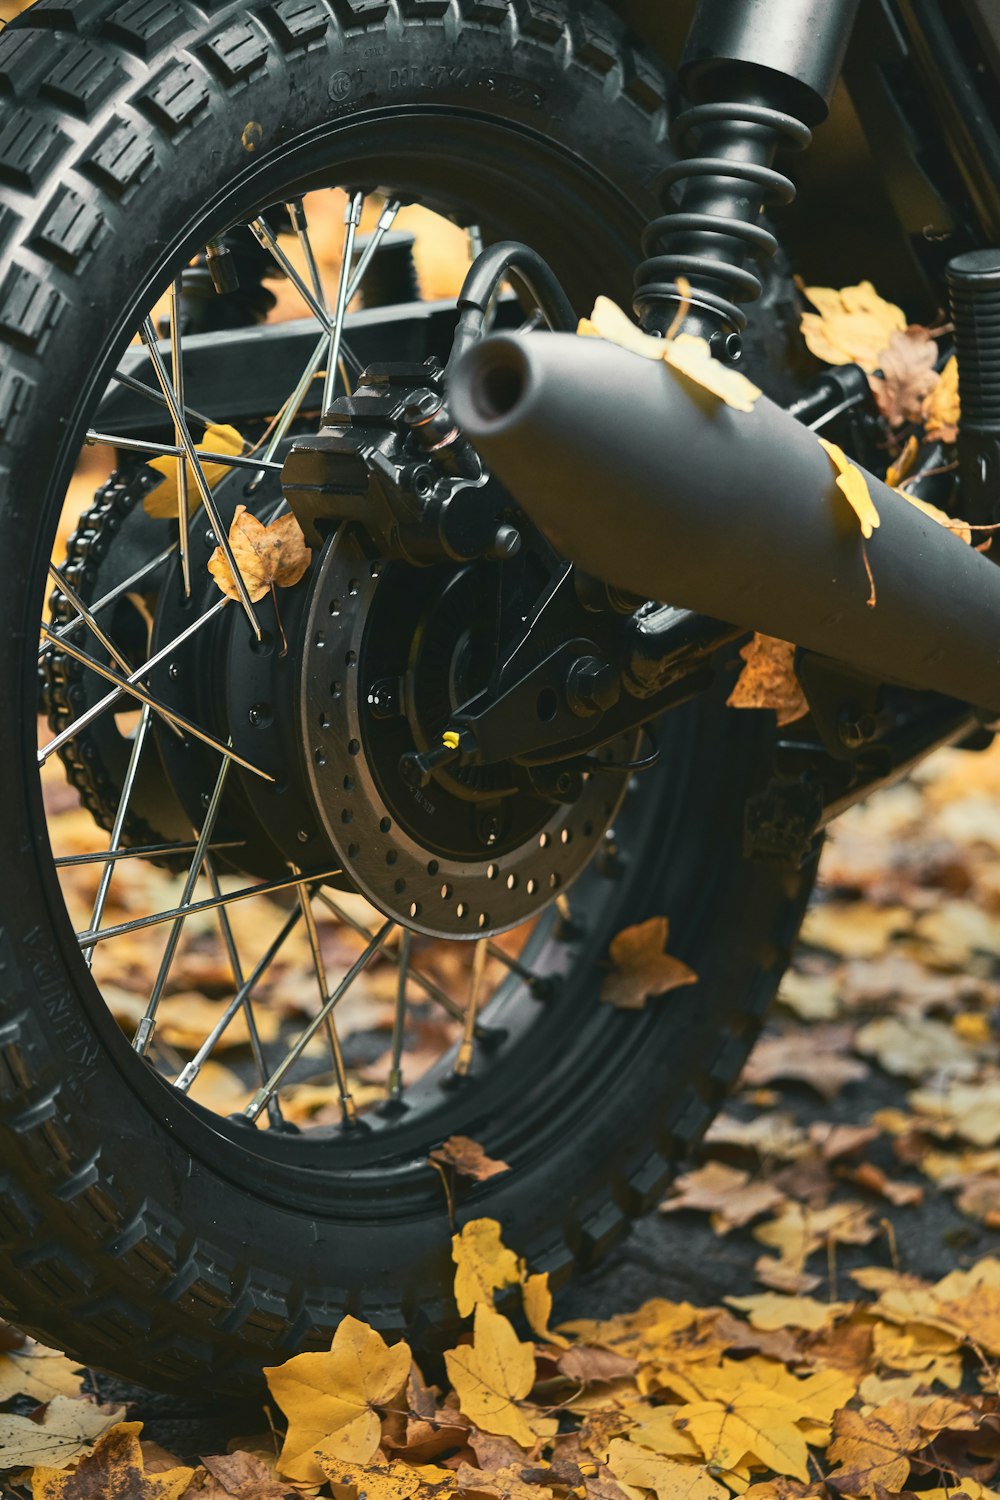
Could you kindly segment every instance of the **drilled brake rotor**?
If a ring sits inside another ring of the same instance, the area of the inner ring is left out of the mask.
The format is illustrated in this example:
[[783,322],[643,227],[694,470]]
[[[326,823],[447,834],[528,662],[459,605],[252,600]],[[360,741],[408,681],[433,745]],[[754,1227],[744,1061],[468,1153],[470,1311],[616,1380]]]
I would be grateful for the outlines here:
[[[410,927],[433,936],[471,938],[508,929],[532,918],[583,871],[613,820],[624,795],[628,773],[604,768],[583,778],[581,795],[569,806],[537,794],[525,769],[513,764],[439,773],[426,789],[412,787],[399,773],[402,755],[440,742],[451,712],[482,687],[495,660],[497,565],[485,563],[419,569],[400,563],[373,562],[356,533],[345,526],[330,543],[317,571],[304,640],[300,727],[309,783],[321,827],[355,885],[380,909]],[[632,734],[602,751],[606,763],[630,761],[636,744]]]

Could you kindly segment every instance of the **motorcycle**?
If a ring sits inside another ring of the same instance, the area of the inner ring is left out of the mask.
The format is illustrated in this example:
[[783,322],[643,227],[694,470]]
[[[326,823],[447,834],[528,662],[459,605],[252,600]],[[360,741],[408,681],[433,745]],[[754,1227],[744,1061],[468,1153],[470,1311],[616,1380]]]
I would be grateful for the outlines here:
[[[167,1389],[244,1390],[289,1353],[326,1346],[345,1312],[432,1350],[453,1335],[451,1235],[456,1222],[495,1217],[508,1244],[556,1283],[600,1256],[653,1204],[738,1077],[790,956],[830,820],[944,744],[984,748],[1000,711],[1000,574],[985,543],[1000,516],[1000,26],[990,0],[708,0],[607,7],[593,0],[37,0],[0,34],[0,534],[4,539],[0,744],[8,810],[0,828],[0,1311],[83,1361]],[[973,529],[977,546],[885,484],[889,429],[857,364],[822,369],[803,347],[796,271],[843,285],[876,264],[882,288],[929,322],[949,303],[942,359],[958,354],[963,414],[956,444],[921,451],[909,494]],[[789,642],[808,714],[776,731],[773,714],[726,707],[753,633]],[[667,933],[684,985],[607,1003],[622,931]],[[465,276],[459,298],[420,298],[408,224],[419,214],[446,224]],[[810,211],[796,218],[782,151],[806,148],[819,135]],[[454,1140],[481,1146],[491,1169],[444,1183],[430,1153]],[[576,336],[600,296],[636,312],[620,339]],[[344,221],[330,280],[311,227],[324,194]],[[757,393],[734,408],[715,388],[745,372]],[[380,1003],[378,1025],[347,1023],[359,991]],[[682,338],[699,350],[701,378],[670,365]],[[871,505],[865,538],[840,479]],[[217,1094],[219,1054],[243,1059]],[[279,293],[299,315],[274,319]]]

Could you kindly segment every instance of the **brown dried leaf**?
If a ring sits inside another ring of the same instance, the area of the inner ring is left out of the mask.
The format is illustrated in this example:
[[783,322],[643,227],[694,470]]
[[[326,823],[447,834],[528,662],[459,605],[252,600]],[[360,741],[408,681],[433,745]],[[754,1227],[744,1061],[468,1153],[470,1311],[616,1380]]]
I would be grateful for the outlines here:
[[868,1078],[868,1069],[860,1060],[844,1055],[852,1040],[850,1028],[836,1026],[813,1028],[776,1037],[766,1037],[757,1044],[744,1070],[741,1082],[744,1087],[757,1087],[779,1079],[805,1083],[829,1101],[834,1098],[844,1086]]
[[274,1472],[258,1454],[241,1451],[230,1454],[202,1458],[202,1463],[214,1483],[214,1491],[207,1486],[187,1491],[188,1496],[205,1494],[206,1500],[224,1500],[224,1496],[237,1500],[298,1500],[300,1492],[276,1478]]
[[[301,580],[312,560],[312,550],[306,546],[303,534],[293,514],[283,515],[266,527],[241,504],[236,510],[229,534],[233,555],[252,602],[258,602],[274,587],[292,587]],[[240,596],[231,568],[220,545],[215,551],[208,563],[209,571],[227,598],[238,601]]]
[[[33,1500],[106,1500],[119,1495],[135,1500],[179,1500],[188,1488],[194,1472],[191,1468],[179,1467],[169,1471],[152,1474],[146,1472],[139,1440],[142,1422],[117,1424],[103,1433],[91,1454],[82,1458],[71,1475],[62,1469],[35,1465],[32,1475]],[[81,1402],[66,1404],[79,1407],[80,1420],[99,1421],[99,1414]],[[71,1462],[69,1455],[61,1455],[60,1462],[64,1464]]]
[[736,709],[763,709],[776,711],[778,727],[782,727],[801,718],[810,711],[795,671],[794,662],[796,648],[793,644],[757,633],[752,642],[742,648],[740,654],[745,664],[734,688],[727,701],[728,707]]
[[936,387],[940,378],[935,367],[939,348],[926,327],[912,325],[902,332],[894,332],[880,357],[882,374],[868,377],[880,411],[892,427],[899,427],[905,422],[921,422],[924,401]]
[[577,1345],[564,1352],[557,1361],[560,1372],[568,1378],[585,1385],[608,1382],[634,1374],[638,1367],[638,1362],[634,1359],[623,1356],[613,1351],[584,1345]]
[[430,1159],[443,1165],[453,1168],[458,1175],[482,1182],[510,1170],[509,1165],[505,1162],[489,1157],[479,1143],[465,1136],[455,1135],[430,1152]]
[[923,404],[922,414],[926,427],[926,437],[928,441],[950,444],[957,440],[961,411],[959,388],[959,373],[957,359],[953,356],[945,366],[938,382]]
[[698,975],[681,961],[667,954],[665,950],[669,934],[669,918],[661,916],[624,929],[611,941],[609,953],[615,971],[602,982],[600,1001],[622,1009],[643,1009],[648,999],[697,982]]
[[713,1161],[700,1168],[682,1175],[673,1185],[670,1198],[660,1204],[660,1212],[668,1213],[689,1209],[711,1213],[713,1229],[719,1234],[726,1234],[730,1229],[744,1226],[760,1215],[784,1203],[785,1195],[769,1181],[752,1178],[751,1173]]

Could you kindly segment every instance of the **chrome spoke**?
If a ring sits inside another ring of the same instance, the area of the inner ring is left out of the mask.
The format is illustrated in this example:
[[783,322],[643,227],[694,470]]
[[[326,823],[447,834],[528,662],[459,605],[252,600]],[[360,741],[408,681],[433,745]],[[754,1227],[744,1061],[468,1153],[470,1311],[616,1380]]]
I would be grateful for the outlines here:
[[[265,1084],[268,1076],[266,1063],[250,991],[246,990],[244,994],[243,1007],[253,1055],[260,1083]],[[245,982],[242,966],[227,910],[221,904],[218,910],[218,920],[238,993],[244,990]],[[222,894],[213,862],[206,850],[204,861],[204,870],[208,877],[214,898],[220,898]],[[269,1114],[272,1125],[279,1126],[283,1119],[277,1098],[273,1097],[269,1102]]]
[[215,1025],[195,1055],[183,1069],[175,1081],[175,1086],[183,1092],[188,1091],[235,1016],[244,1005],[261,979],[278,955],[285,942],[301,919],[301,912],[297,907],[287,918],[279,932],[248,978],[243,981],[238,991],[220,1015]]
[[[123,371],[118,370],[112,374],[112,381],[143,396],[158,406],[169,410],[167,401],[162,393]],[[213,419],[187,405],[183,405],[184,414],[188,421],[207,428],[213,425]]]
[[[147,705],[142,710],[131,751],[121,794],[110,837],[110,853],[118,850],[140,761],[151,719],[151,711]],[[97,931],[100,927],[111,881],[115,871],[115,864],[109,861],[105,865],[100,878],[91,917],[91,929]],[[88,967],[92,967],[94,950],[90,949],[83,955]]]
[[387,202],[380,216],[375,230],[370,237],[355,266],[350,282],[347,295],[348,307],[360,290],[365,275],[385,236],[391,229],[402,206],[400,200],[394,199]]
[[381,927],[332,993],[318,1014],[309,1024],[265,1085],[255,1096],[244,1112],[247,1119],[256,1120],[269,1099],[273,1095],[297,1060],[301,1057],[309,1043],[354,982],[381,949],[396,924],[389,919]]
[[[177,549],[177,543],[173,543],[88,608],[92,616],[96,616],[137,584],[141,582],[171,557]],[[55,642],[59,642],[80,627],[84,622],[83,617],[79,615],[52,634]],[[38,656],[39,662],[52,647],[47,643],[39,649]]]
[[[338,1091],[342,1120],[345,1127],[351,1127],[357,1123],[357,1111],[350,1090],[339,1037],[331,1010],[326,1014],[325,1027]],[[318,930],[311,904],[311,891],[301,884],[298,890],[299,906],[305,922],[315,975],[318,987],[321,1006],[325,1006],[330,994],[325,963],[322,953]]]
[[411,931],[407,928],[402,928],[397,980],[397,987],[390,1057],[390,1066],[387,1084],[387,1097],[389,1101],[398,1102],[403,1092],[402,1057],[404,1044],[407,1001],[407,987],[411,942]]
[[482,995],[483,984],[489,953],[488,940],[478,939],[475,945],[468,998],[465,1010],[464,1030],[455,1061],[453,1071],[456,1077],[463,1078],[468,1076],[472,1068],[476,1036],[476,1026]]
[[262,630],[241,572],[236,562],[226,529],[223,525],[199,457],[162,359],[151,319],[147,317],[140,326],[140,336],[147,349],[159,384],[170,409],[181,445],[194,473],[198,489],[222,551],[230,568],[241,603],[256,638],[262,639]]
[[121,653],[96,620],[92,612],[69,583],[58,566],[50,561],[48,571],[50,577],[94,635],[123,672],[129,674],[134,670],[126,657]]
[[[453,1019],[464,1022],[465,1012],[450,995],[422,972],[410,966],[410,980],[432,999],[443,1007]],[[319,899],[342,924],[350,927],[367,941],[373,936],[371,929],[350,914],[329,897],[326,892],[319,892]],[[390,950],[384,955],[389,962],[398,965],[401,960]]]
[[296,420],[309,391],[324,362],[329,345],[328,337],[325,333],[320,339],[313,354],[281,414],[260,458],[256,462],[257,472],[248,489],[248,493],[256,491],[269,469],[281,469],[282,465],[270,462]]
[[[329,313],[306,283],[280,247],[277,238],[264,219],[260,217],[252,222],[249,227],[262,246],[267,249],[328,335],[333,335],[334,323]],[[356,374],[361,372],[363,366],[346,344],[342,342],[343,356]]]
[[345,211],[345,232],[343,252],[327,367],[323,406],[325,413],[330,407],[335,397],[345,318],[347,309],[355,242],[363,211],[365,194],[357,192],[349,201]]
[[[185,398],[182,333],[180,316],[181,292],[181,282],[175,279],[171,286],[170,299],[170,318],[172,377],[180,419],[184,422]],[[189,487],[186,461],[179,459],[177,463],[178,519],[178,535],[182,576],[185,598],[191,598],[191,574],[189,540],[189,510],[188,499]],[[181,428],[175,416],[175,442],[183,447]]]
[[[134,670],[126,657],[120,653],[110,638],[102,629],[87,606],[54,564],[49,563],[49,575],[65,596],[123,672],[132,675]],[[168,725],[174,733],[183,738],[182,733],[176,724],[172,724]]]
[[175,920],[168,939],[145,1014],[139,1025],[133,1043],[134,1049],[141,1055],[145,1055],[156,1024],[156,1013],[182,934],[185,918],[184,909],[189,906],[206,858],[206,852],[212,836],[221,806],[230,766],[228,759],[222,761],[194,854],[185,881],[181,898],[181,913]]
[[489,941],[488,946],[489,955],[498,961],[529,985],[533,987],[545,982],[544,977],[538,974],[518,959],[507,953],[495,942]]
[[[124,693],[149,706],[161,716],[244,769],[269,782],[274,782],[274,776],[245,760],[228,746],[215,739],[182,715],[177,713],[133,680],[143,669],[126,680],[102,665],[77,647],[63,640],[61,646],[64,651],[97,674],[115,685],[120,693]],[[45,748],[45,759],[50,753],[56,742],[52,741]],[[41,633],[51,640],[51,634],[43,624]],[[79,733],[80,720],[73,727],[74,734]],[[39,763],[42,763],[43,752],[39,751]]]
[[[104,433],[92,429],[87,432],[85,441],[91,445],[108,446],[153,457],[167,457],[180,458],[189,452],[184,446],[174,445]],[[279,464],[264,464],[264,460],[245,455],[216,453],[205,449],[196,449],[196,456],[200,460],[233,468],[257,469],[263,466],[273,471],[280,472],[283,466]]]
[[[320,339],[281,415],[262,455],[262,466],[274,456],[297,417],[315,379],[325,362],[329,346],[329,338],[325,333]],[[351,278],[347,296],[348,305],[358,293],[370,263],[393,224],[401,206],[397,199],[386,205],[379,219],[378,224],[363,251]],[[263,472],[254,479],[251,490],[257,488],[263,476]]]
[[[224,893],[220,899],[212,898],[166,910],[150,916],[135,919],[102,929],[99,933],[89,931],[77,933],[78,946],[83,949],[125,934],[143,930],[172,921],[182,915],[189,916],[256,897],[269,896],[288,890],[302,883],[302,876],[240,889],[234,892]],[[321,883],[342,874],[342,869],[336,868],[306,877],[310,882]]]
[[[152,859],[193,854],[197,846],[194,841],[187,843],[166,843],[118,848],[87,854],[58,857],[53,860],[56,868],[62,868],[100,864],[111,864],[130,859]],[[207,852],[211,854],[245,847],[245,840],[232,840],[212,844]]]
[[285,204],[305,259],[313,289],[318,301],[325,306],[325,294],[308,227],[308,223],[303,200],[298,199]]
[[[157,666],[216,616],[229,601],[223,597],[188,628],[130,675],[127,682],[88,709],[38,751],[38,764],[43,765],[54,753],[129,692],[142,677]],[[47,643],[40,654],[57,646],[73,655],[74,649],[66,639],[66,632],[59,636],[43,625],[40,630]],[[213,748],[224,749],[220,745],[212,742]],[[84,657],[85,663],[90,665],[90,657]]]

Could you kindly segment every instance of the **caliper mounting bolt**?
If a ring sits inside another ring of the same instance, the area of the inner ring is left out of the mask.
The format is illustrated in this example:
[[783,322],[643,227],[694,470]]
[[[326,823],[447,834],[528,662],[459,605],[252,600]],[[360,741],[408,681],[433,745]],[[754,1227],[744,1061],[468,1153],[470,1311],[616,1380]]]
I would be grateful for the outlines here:
[[580,717],[587,717],[606,712],[617,704],[621,695],[621,682],[618,672],[607,662],[592,656],[585,656],[573,663],[568,675],[566,687],[567,703],[573,713]]

